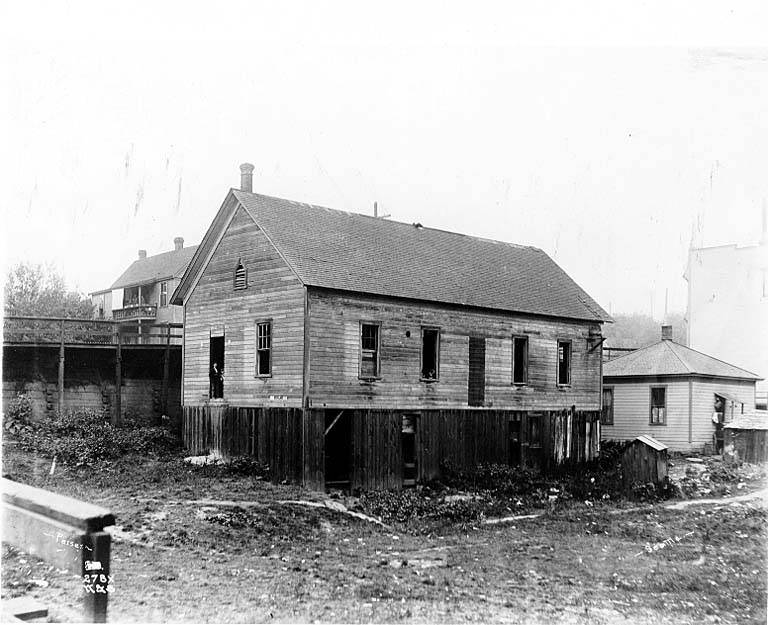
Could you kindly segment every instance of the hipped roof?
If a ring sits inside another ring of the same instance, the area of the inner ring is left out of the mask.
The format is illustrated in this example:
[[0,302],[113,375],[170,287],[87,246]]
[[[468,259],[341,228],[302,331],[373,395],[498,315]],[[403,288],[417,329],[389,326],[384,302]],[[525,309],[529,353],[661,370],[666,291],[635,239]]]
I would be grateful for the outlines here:
[[758,375],[692,349],[670,340],[663,340],[652,345],[629,353],[607,362],[603,366],[603,374],[604,378],[613,377],[683,376],[694,375],[721,378],[730,378],[750,380],[762,380]]

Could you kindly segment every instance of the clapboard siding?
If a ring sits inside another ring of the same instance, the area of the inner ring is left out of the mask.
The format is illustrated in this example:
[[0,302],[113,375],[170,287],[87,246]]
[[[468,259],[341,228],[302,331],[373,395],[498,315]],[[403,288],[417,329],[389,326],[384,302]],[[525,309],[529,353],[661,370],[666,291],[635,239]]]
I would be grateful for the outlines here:
[[[264,234],[243,209],[239,208],[186,303],[186,322],[184,332],[184,404],[189,405],[207,401],[209,393],[209,356],[211,331],[223,329],[225,338],[224,400],[242,406],[301,406],[303,378],[304,288]],[[272,320],[272,378],[255,377],[256,355],[256,322]],[[233,287],[234,273],[239,259],[247,269],[247,289],[235,291]]]
[[[667,445],[671,450],[688,450],[694,447],[701,447],[702,443],[693,444],[688,442],[688,405],[689,388],[687,380],[670,380],[651,383],[625,382],[613,382],[606,378],[605,385],[614,387],[614,425],[602,425],[603,439],[628,440],[641,435],[648,435]],[[650,386],[665,385],[667,389],[666,394],[667,412],[666,425],[650,425]]]
[[[626,440],[643,434],[652,436],[674,451],[702,450],[705,444],[713,442],[714,425],[712,421],[715,393],[720,392],[736,398],[743,402],[745,413],[754,410],[754,382],[727,379],[715,380],[692,376],[684,378],[668,378],[660,377],[655,382],[641,381],[630,382],[605,377],[604,386],[614,388],[614,425],[603,425],[603,439]],[[667,385],[667,426],[649,425],[650,392],[649,388],[658,385]],[[691,397],[690,432],[689,437],[689,392]]]
[[[423,408],[463,408],[468,407],[469,335],[486,337],[485,376],[485,407],[521,410],[554,410],[572,406],[583,411],[600,408],[600,348],[589,354],[587,340],[590,327],[599,331],[599,325],[585,322],[528,317],[497,312],[442,307],[438,305],[335,292],[310,288],[310,399],[315,407],[416,409]],[[380,379],[373,381],[358,380],[360,321],[373,321],[381,324]],[[441,327],[439,382],[421,382],[421,329],[424,325]],[[529,385],[513,386],[511,382],[512,335],[529,335]],[[572,385],[560,389],[556,383],[557,339],[572,340]]]
[[[693,424],[694,440],[704,443],[712,443],[715,428],[712,418],[714,407],[714,393],[723,393],[738,400],[744,404],[744,412],[750,414],[754,411],[755,397],[755,381],[745,381],[724,379],[720,380],[711,380],[699,378],[693,378]],[[741,407],[737,407],[734,417],[741,413]]]

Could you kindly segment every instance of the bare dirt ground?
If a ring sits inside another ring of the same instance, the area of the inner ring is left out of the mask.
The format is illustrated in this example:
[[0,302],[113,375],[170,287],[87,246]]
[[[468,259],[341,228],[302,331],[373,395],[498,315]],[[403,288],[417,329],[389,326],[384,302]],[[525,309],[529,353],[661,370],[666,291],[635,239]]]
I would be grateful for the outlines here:
[[[50,462],[7,446],[2,464],[8,477],[109,507],[117,516],[112,565],[116,585],[109,604],[109,622],[437,622],[564,623],[766,623],[766,513],[764,497],[734,502],[724,498],[674,511],[661,504],[574,503],[541,511],[541,516],[492,525],[455,523],[428,535],[375,524],[326,507],[281,502],[295,500],[322,502],[326,496],[289,486],[276,486],[254,478],[189,468],[179,460],[128,459],[97,469],[60,467],[49,477]],[[48,604],[51,620],[77,621],[80,593],[79,579],[3,545],[2,598],[27,594]],[[733,495],[741,495],[765,486],[750,474]]]

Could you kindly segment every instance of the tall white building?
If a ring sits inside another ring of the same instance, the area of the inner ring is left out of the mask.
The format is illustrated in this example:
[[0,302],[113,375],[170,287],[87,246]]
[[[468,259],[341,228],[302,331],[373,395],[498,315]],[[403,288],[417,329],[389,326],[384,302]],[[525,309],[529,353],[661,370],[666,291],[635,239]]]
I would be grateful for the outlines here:
[[[687,319],[688,325],[688,343],[690,347],[757,374],[762,378],[768,378],[768,226],[764,208],[762,236],[759,244],[747,246],[728,245],[690,249],[688,265],[684,276],[688,283]],[[757,385],[758,403],[762,403],[768,391],[768,382],[764,380]]]

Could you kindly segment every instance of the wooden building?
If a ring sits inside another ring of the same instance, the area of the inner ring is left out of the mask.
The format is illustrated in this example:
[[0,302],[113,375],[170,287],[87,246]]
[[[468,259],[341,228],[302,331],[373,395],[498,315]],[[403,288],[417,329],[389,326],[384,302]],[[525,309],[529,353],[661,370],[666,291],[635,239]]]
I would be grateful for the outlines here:
[[641,435],[635,439],[627,446],[622,455],[622,474],[625,491],[631,492],[634,484],[647,484],[651,483],[658,487],[662,486],[668,478],[668,447],[652,437]]
[[214,447],[224,454],[249,453],[270,463],[275,479],[289,479],[312,487],[393,488],[438,476],[441,462],[468,467],[482,461],[538,465],[593,459],[599,451],[601,392],[601,325],[610,316],[541,250],[260,195],[252,192],[252,165],[241,166],[241,189],[230,189],[170,302],[184,307],[183,380],[184,434],[186,446],[199,454]]
[[672,326],[662,326],[662,341],[644,348],[639,349],[605,363],[603,367],[603,401],[602,434],[604,439],[627,440],[643,435],[650,436],[668,446],[671,451],[722,451],[723,427],[739,415],[752,413],[755,409],[755,384],[760,378],[755,374],[672,341]]
[[147,257],[146,250],[139,250],[138,257],[115,281],[110,287],[90,294],[97,318],[115,321],[119,324],[126,341],[145,343],[154,334],[153,327],[181,323],[183,318],[182,306],[172,305],[170,299],[198,246],[184,247],[184,239],[177,236],[174,240],[174,250]]
[[768,462],[768,412],[762,410],[749,415],[740,415],[724,426],[724,456],[726,460],[733,462],[763,463]]

